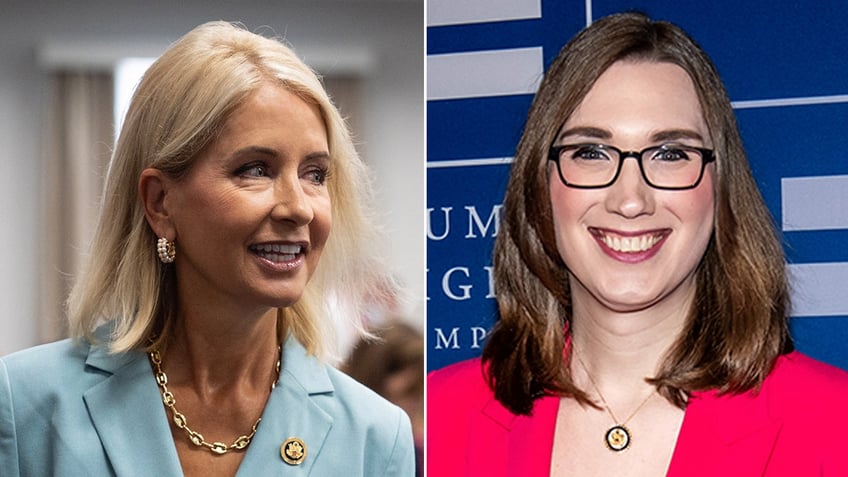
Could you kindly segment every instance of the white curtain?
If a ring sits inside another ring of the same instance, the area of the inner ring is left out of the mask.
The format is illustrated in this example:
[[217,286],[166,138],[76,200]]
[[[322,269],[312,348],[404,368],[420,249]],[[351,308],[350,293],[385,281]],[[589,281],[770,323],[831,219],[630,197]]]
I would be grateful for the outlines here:
[[346,120],[354,138],[359,154],[367,162],[366,144],[359,142],[363,134],[363,128],[367,118],[364,117],[362,78],[352,75],[341,75],[331,76],[327,75],[322,78],[325,87],[334,103]]
[[73,279],[76,275],[94,229],[103,181],[113,143],[113,82],[111,72],[61,71],[52,73],[43,138],[41,247],[39,317],[38,334],[42,343],[65,337],[66,331],[64,303]]

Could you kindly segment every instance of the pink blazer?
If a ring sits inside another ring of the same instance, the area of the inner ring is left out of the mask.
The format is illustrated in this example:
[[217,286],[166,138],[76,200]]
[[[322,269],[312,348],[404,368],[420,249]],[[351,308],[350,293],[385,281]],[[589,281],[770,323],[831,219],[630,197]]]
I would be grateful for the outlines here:
[[[781,357],[759,393],[719,396],[714,392],[694,393],[687,409],[668,473],[669,477],[718,476],[769,476],[804,477],[809,476],[848,477],[848,373],[795,352]],[[549,476],[555,422],[559,399],[547,396],[536,401],[531,417],[514,415],[496,401],[484,380],[480,361],[476,359],[459,363],[431,373],[428,380],[427,417],[427,475],[437,477],[470,476],[498,477],[503,476]]]

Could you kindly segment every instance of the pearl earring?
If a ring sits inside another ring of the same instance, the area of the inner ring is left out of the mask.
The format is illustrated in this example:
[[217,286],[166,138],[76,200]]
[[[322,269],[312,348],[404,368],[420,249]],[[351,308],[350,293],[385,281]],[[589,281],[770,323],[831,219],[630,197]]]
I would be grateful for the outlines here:
[[166,238],[162,237],[158,239],[156,248],[158,256],[161,262],[167,264],[173,262],[176,254],[175,246],[175,242],[168,241]]

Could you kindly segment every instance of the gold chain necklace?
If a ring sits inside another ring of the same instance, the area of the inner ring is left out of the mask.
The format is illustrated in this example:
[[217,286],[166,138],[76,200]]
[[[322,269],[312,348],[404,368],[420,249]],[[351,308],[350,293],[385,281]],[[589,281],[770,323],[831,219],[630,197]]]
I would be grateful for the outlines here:
[[601,401],[605,410],[613,420],[614,425],[607,430],[605,434],[605,443],[608,449],[615,452],[619,452],[628,448],[631,443],[632,437],[631,431],[625,426],[642,408],[650,399],[654,394],[653,390],[632,413],[622,422],[617,419],[591,375],[580,357],[575,351],[573,354],[583,369]]
[[[202,435],[189,427],[185,416],[177,410],[175,396],[167,389],[168,377],[161,367],[162,361],[159,350],[155,349],[148,353],[149,359],[155,370],[155,377],[158,385],[162,392],[162,400],[166,407],[171,411],[175,425],[186,433],[191,443],[197,446],[206,448],[216,455],[222,455],[232,450],[243,450],[249,445],[257,430],[261,417],[256,420],[249,434],[240,436],[230,445],[220,442],[207,442]],[[270,387],[271,392],[275,388],[280,376],[281,364],[280,359],[282,346],[278,345],[275,369],[276,376]]]

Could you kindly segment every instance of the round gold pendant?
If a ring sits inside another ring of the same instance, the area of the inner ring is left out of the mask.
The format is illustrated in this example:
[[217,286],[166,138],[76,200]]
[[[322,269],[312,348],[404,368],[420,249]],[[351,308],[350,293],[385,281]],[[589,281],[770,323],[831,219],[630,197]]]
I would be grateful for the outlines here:
[[605,435],[605,441],[608,448],[616,453],[624,450],[630,445],[631,437],[629,430],[622,425],[617,425],[610,428]]

